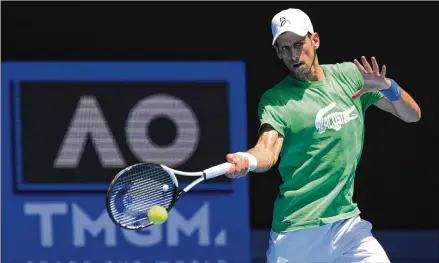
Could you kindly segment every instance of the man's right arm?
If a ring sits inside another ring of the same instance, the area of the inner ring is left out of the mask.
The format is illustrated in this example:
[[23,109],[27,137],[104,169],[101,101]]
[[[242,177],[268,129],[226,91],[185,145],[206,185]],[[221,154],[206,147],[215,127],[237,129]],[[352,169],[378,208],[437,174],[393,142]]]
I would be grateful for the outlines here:
[[[277,163],[280,154],[284,139],[284,137],[280,134],[272,127],[268,125],[263,125],[260,131],[260,135],[257,142],[255,146],[246,152],[255,158],[257,162],[257,168],[252,172],[261,173],[267,171],[273,166]],[[249,165],[249,160],[243,156],[235,153],[236,154],[228,154],[226,157],[227,161],[233,164],[226,176],[233,178],[240,177],[248,173]]]

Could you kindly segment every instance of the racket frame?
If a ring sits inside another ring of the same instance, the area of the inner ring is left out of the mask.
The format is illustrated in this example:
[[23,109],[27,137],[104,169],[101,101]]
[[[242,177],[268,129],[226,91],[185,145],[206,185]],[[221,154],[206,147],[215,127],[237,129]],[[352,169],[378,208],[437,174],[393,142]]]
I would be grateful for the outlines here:
[[[186,172],[173,169],[162,164],[150,163],[138,163],[125,168],[118,173],[116,175],[111,182],[107,190],[106,197],[106,205],[109,216],[116,224],[126,229],[133,230],[144,228],[154,225],[151,221],[149,224],[140,225],[135,227],[129,227],[118,222],[116,220],[112,214],[111,210],[110,201],[110,194],[114,187],[120,176],[139,165],[156,165],[161,167],[164,171],[168,173],[175,186],[173,190],[174,191],[173,195],[172,200],[169,205],[165,208],[168,212],[172,209],[176,202],[183,194],[187,192],[199,183],[212,178],[225,174],[231,166],[231,163],[226,162],[226,163],[211,167],[202,171],[194,172]],[[184,176],[199,177],[193,181],[183,189],[178,189],[179,185],[176,174]]]
[[[174,191],[172,200],[166,209],[169,212],[173,207],[182,194],[187,192],[196,185],[201,182],[207,180],[205,172],[185,172],[173,169],[164,165],[160,164],[159,165],[164,171],[168,173],[175,186],[173,190]],[[111,210],[110,201],[111,196],[110,195],[115,185],[120,177],[127,172],[132,169],[138,166],[147,164],[158,165],[154,163],[139,163],[129,166],[118,172],[111,182],[107,190],[106,195],[106,206],[109,216],[113,222],[122,227],[126,229],[133,230],[144,228],[154,225],[151,221],[149,224],[136,226],[137,227],[129,227],[118,222],[116,220],[112,214]],[[179,185],[176,174],[184,176],[199,177],[188,185],[183,189],[178,189]]]
[[[136,227],[129,227],[118,222],[116,220],[112,214],[111,210],[110,201],[111,196],[110,195],[115,185],[120,177],[127,172],[132,169],[138,166],[147,164],[156,165],[158,164],[152,163],[138,163],[127,167],[118,172],[111,182],[106,192],[106,206],[107,212],[111,220],[116,224],[123,228],[131,230],[135,230],[148,227],[154,224],[151,222],[145,225],[140,225]],[[173,190],[173,196],[172,200],[169,205],[166,209],[169,212],[175,203],[176,200],[180,194],[178,190],[178,181],[174,173],[167,167],[163,165],[159,165],[163,169],[168,173],[175,186]]]

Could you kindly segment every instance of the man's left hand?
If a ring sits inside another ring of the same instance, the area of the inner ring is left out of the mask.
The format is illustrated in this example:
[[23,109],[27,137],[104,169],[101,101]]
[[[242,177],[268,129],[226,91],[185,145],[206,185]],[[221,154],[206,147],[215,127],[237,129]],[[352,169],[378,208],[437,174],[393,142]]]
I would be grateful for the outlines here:
[[352,95],[352,98],[355,99],[366,93],[373,92],[381,90],[384,90],[389,88],[391,84],[390,80],[385,78],[386,72],[386,66],[382,66],[381,72],[379,71],[379,67],[375,57],[371,58],[372,63],[372,67],[364,56],[361,57],[362,65],[355,58],[354,63],[360,71],[363,77],[364,81],[363,87]]

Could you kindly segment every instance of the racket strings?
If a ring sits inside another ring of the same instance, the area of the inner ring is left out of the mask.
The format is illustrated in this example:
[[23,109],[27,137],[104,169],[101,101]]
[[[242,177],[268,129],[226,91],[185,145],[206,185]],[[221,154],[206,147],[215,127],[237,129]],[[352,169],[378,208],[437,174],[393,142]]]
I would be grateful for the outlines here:
[[[142,225],[150,224],[147,214],[150,208],[156,205],[160,205],[166,208],[172,203],[175,193],[175,185],[170,175],[164,170],[160,166],[144,164],[134,167],[120,176],[115,184],[111,193],[110,202],[110,207],[116,221],[128,227],[136,228]],[[162,188],[166,185],[168,189]]]

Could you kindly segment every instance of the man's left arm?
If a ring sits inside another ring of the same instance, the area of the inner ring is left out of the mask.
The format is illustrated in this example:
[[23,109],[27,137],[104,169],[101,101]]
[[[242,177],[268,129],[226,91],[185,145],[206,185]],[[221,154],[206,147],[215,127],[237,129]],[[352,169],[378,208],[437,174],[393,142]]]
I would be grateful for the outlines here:
[[421,114],[420,108],[416,102],[395,80],[385,77],[386,73],[386,66],[382,66],[381,73],[378,64],[375,58],[372,56],[372,67],[364,56],[361,56],[362,64],[354,59],[354,63],[360,71],[364,80],[363,87],[358,91],[354,93],[352,97],[355,99],[366,93],[379,91],[385,96],[377,101],[374,105],[383,110],[392,114],[406,122],[416,122],[420,120]]
[[[389,98],[384,97],[378,101],[374,105],[382,110],[390,113],[397,117],[403,121],[408,123],[415,122],[419,121],[421,117],[421,112],[420,108],[416,102],[409,93],[406,92],[403,88],[399,87],[400,89],[400,93],[399,98],[395,98],[393,101],[388,99]],[[381,91],[384,94],[392,92],[391,85],[398,85],[395,81],[393,84],[390,79],[386,78],[386,82],[388,89]]]

